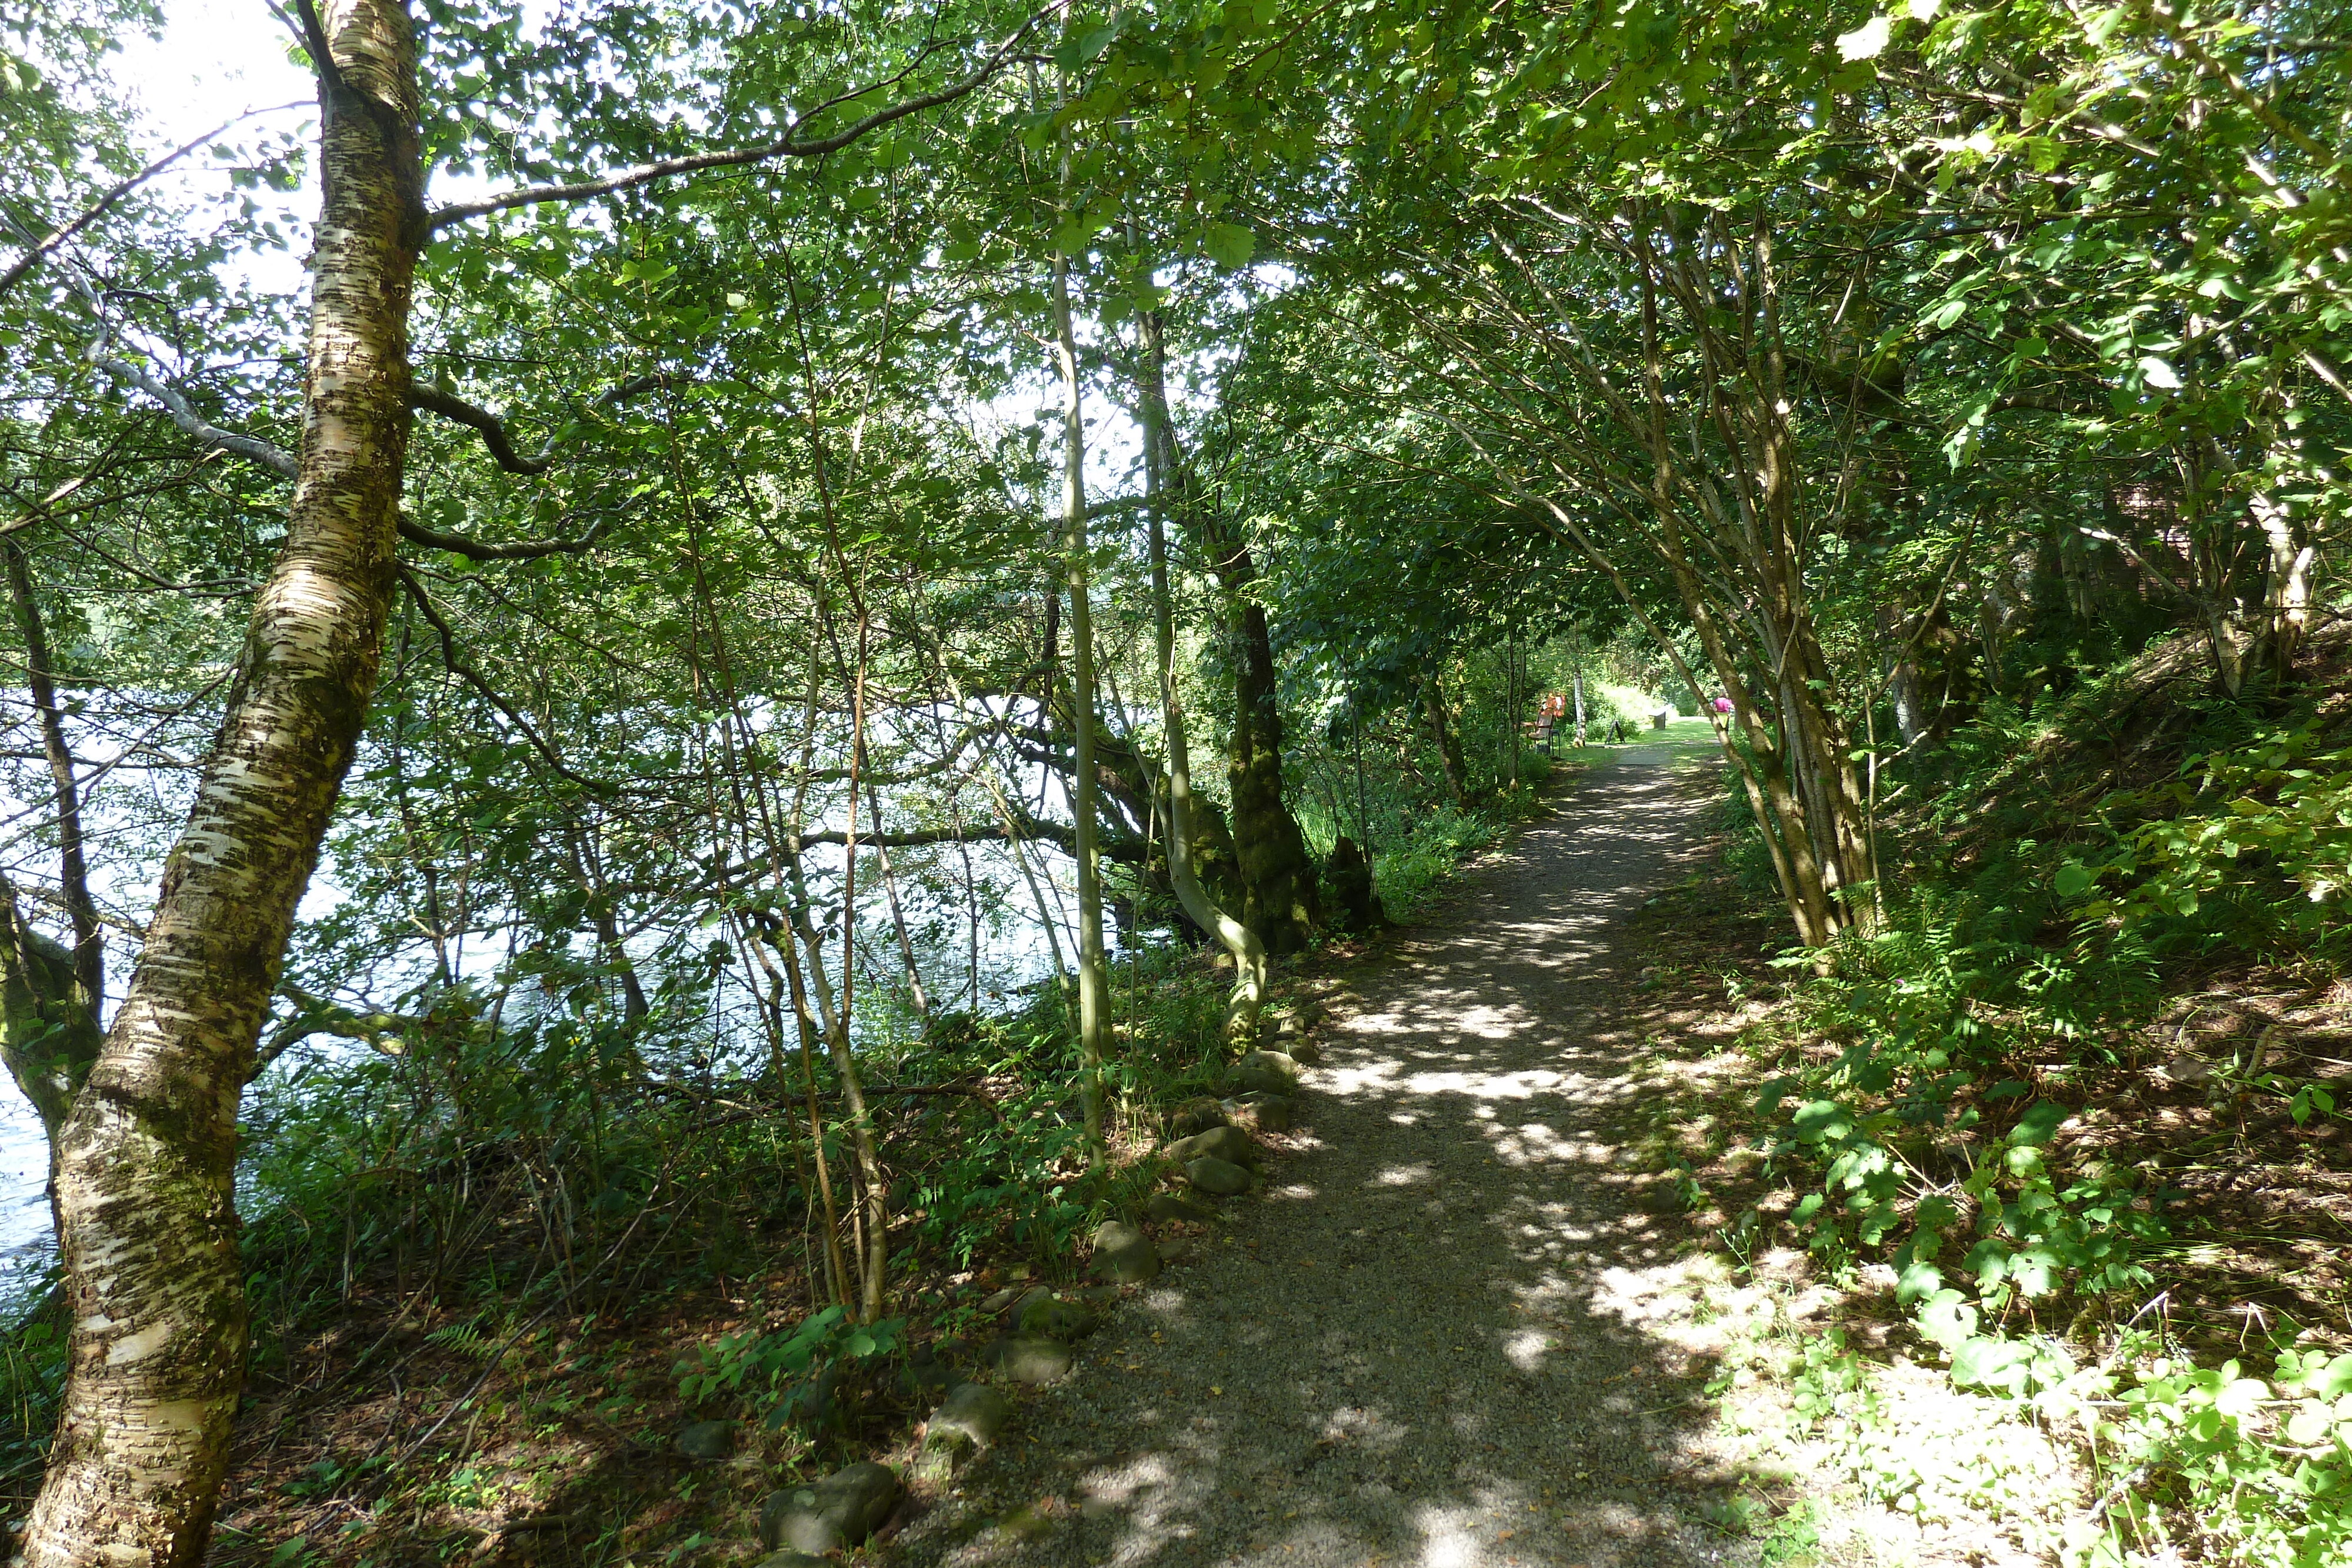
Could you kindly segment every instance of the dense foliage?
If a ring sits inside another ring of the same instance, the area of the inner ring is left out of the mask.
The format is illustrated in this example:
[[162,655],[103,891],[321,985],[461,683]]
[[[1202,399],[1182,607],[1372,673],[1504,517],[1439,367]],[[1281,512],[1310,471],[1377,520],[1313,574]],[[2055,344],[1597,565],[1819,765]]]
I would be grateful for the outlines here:
[[[1767,1092],[1771,1158],[1813,1188],[1794,1217],[1833,1266],[1883,1258],[1958,1379],[2116,1426],[2127,1497],[2239,1510],[2212,1551],[2315,1564],[2341,1552],[2347,1364],[2286,1343],[2273,1432],[2229,1374],[2083,1363],[2032,1303],[2135,1300],[2171,1233],[2162,1193],[2062,1145],[2066,1088],[2121,1060],[2186,967],[2239,961],[2336,984],[2352,852],[2352,746],[2337,706],[2352,281],[2341,197],[2348,53],[2326,6],[2021,4],[1337,6],[1240,0],[1129,6],[610,4],[551,12],[368,5],[415,31],[416,210],[385,216],[415,272],[387,394],[415,423],[371,455],[398,497],[331,827],[263,852],[317,873],[224,1084],[246,1127],[216,1181],[243,1208],[257,1367],[338,1321],[430,1322],[492,1356],[644,1290],[753,1274],[793,1237],[785,1325],[721,1343],[688,1384],[802,1415],[819,1370],[874,1403],[938,1272],[1060,1251],[1129,1195],[1118,1152],[1256,1031],[1269,973],[1373,918],[1334,873],[1360,851],[1398,919],[1538,789],[1559,693],[1594,731],[1673,706],[1707,713],[1738,789],[1733,853],[1781,913],[1810,1037],[1838,1043]],[[0,1045],[61,1151],[95,1128],[78,1085],[135,1054],[122,1010],[178,878],[212,859],[203,789],[239,766],[235,738],[304,551],[334,380],[300,357],[333,308],[272,286],[256,258],[321,241],[296,196],[349,152],[267,112],[172,151],[109,73],[109,48],[160,20],[140,5],[0,16],[0,545],[10,572],[10,836],[0,862]],[[59,1399],[67,1337],[38,1283],[9,1357],[28,1482]],[[268,40],[320,71],[331,133],[362,73],[337,5]],[[2335,1091],[2252,1053],[2233,1081],[2301,1125],[2339,1115]],[[2074,1553],[2155,1553],[2167,1526],[2136,1501],[2108,1505]]]

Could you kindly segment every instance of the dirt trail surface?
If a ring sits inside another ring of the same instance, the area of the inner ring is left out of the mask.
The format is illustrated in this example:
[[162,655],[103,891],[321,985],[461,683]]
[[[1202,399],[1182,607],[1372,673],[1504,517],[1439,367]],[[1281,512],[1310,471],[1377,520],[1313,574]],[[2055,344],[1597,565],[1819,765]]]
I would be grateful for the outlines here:
[[1643,1043],[1607,1031],[1608,1002],[1635,979],[1622,927],[1696,841],[1706,789],[1672,742],[1633,749],[1587,777],[1466,881],[1451,911],[1335,995],[1297,1154],[1270,1165],[1265,1195],[1234,1201],[1231,1226],[1123,1304],[1083,1350],[1079,1371],[1023,1409],[997,1451],[893,1543],[898,1562],[949,1564],[1393,1565],[1650,1565],[1724,1562],[1733,1545],[1697,1520],[1718,1471],[1706,1447],[1705,1357],[1683,1346],[1657,1305],[1676,1266],[1668,1235],[1672,1189],[1636,1176],[1611,1128],[1633,1092],[1626,1066]]

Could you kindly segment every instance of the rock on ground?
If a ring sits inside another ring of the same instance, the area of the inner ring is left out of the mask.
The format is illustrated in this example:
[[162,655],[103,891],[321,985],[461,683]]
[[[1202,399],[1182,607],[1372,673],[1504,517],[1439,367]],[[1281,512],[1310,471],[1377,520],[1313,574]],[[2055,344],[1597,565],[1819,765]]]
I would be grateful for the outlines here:
[[1011,1417],[1011,1404],[1002,1393],[980,1384],[957,1385],[926,1424],[923,1445],[923,1472],[934,1480],[946,1479],[988,1449],[1003,1431]]
[[869,1462],[853,1465],[813,1484],[778,1491],[766,1500],[760,1514],[761,1542],[770,1549],[790,1549],[819,1556],[864,1543],[889,1516],[900,1494],[897,1475],[885,1466]]
[[1221,1125],[1168,1145],[1161,1152],[1166,1158],[1181,1165],[1201,1157],[1210,1157],[1245,1166],[1255,1166],[1261,1156],[1257,1146],[1246,1133],[1232,1125]]
[[1244,1092],[1259,1092],[1286,1095],[1296,1093],[1301,1082],[1300,1069],[1294,1059],[1282,1051],[1262,1049],[1248,1052],[1237,1060],[1228,1071],[1227,1078],[1236,1090]]
[[1142,1206],[1143,1216],[1148,1220],[1160,1224],[1185,1223],[1204,1224],[1214,1221],[1218,1217],[1215,1211],[1172,1192],[1154,1193]]
[[1186,1180],[1196,1188],[1219,1196],[1233,1196],[1247,1191],[1252,1180],[1249,1170],[1240,1166],[1219,1158],[1202,1156],[1187,1161],[1182,1167]]
[[1013,1383],[1041,1385],[1055,1382],[1067,1375],[1075,1364],[1075,1356],[1067,1345],[1041,1334],[1013,1333],[992,1342],[982,1351],[982,1361]]
[[719,1460],[730,1457],[734,1450],[737,1430],[735,1422],[722,1420],[692,1422],[679,1431],[677,1446],[679,1453],[686,1458],[698,1460]]
[[1234,1125],[1251,1133],[1281,1133],[1292,1130],[1295,1115],[1295,1102],[1286,1096],[1261,1092],[1255,1092],[1228,1103],[1227,1109]]
[[1171,1138],[1181,1138],[1224,1124],[1227,1118],[1223,1108],[1216,1099],[1205,1096],[1197,1096],[1181,1103],[1170,1115],[1169,1131]]
[[1093,1252],[1089,1263],[1090,1270],[1102,1278],[1123,1285],[1147,1282],[1160,1272],[1161,1259],[1150,1236],[1133,1225],[1113,1219],[1098,1226],[1092,1238]]
[[1067,1343],[1092,1333],[1100,1322],[1096,1312],[1082,1302],[1066,1300],[1041,1287],[1022,1299],[1011,1315],[1015,1333],[1043,1336]]

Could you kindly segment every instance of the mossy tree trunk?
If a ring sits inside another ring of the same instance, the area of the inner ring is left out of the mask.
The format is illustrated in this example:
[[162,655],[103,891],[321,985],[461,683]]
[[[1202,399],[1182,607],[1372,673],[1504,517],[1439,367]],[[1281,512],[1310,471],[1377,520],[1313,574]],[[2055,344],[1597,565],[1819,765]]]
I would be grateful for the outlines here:
[[[1265,612],[1254,597],[1237,596],[1234,662],[1235,705],[1228,766],[1231,826],[1245,894],[1243,917],[1273,955],[1286,955],[1305,948],[1320,921],[1317,868],[1285,797],[1282,730],[1276,678]],[[1240,572],[1255,580],[1255,569],[1245,549],[1236,551]]]
[[25,645],[27,684],[53,787],[51,806],[59,846],[59,888],[74,939],[70,950],[25,923],[14,887],[0,880],[0,1058],[41,1121],[47,1150],[47,1193],[56,1224],[58,1142],[77,1093],[102,1046],[103,946],[94,902],[89,893],[81,821],[80,788],[55,685],[48,638],[30,574],[30,561],[18,538],[0,539],[16,624]]
[[[1165,389],[1165,350],[1162,326],[1156,312],[1144,312],[1142,321],[1146,355],[1140,401],[1145,439],[1149,539],[1157,664],[1167,756],[1168,860],[1171,884],[1188,917],[1220,942],[1233,957],[1236,979],[1229,997],[1223,1032],[1228,1044],[1241,1048],[1255,1040],[1268,988],[1266,945],[1246,922],[1231,915],[1204,887],[1200,866],[1203,813],[1191,789],[1188,725],[1174,666],[1173,599],[1164,528],[1164,495],[1177,472]],[[1231,840],[1223,840],[1223,852],[1231,856]]]
[[1182,501],[1177,513],[1211,564],[1223,594],[1227,650],[1234,698],[1227,773],[1231,810],[1229,822],[1242,894],[1242,917],[1274,956],[1297,952],[1307,945],[1320,919],[1317,869],[1284,793],[1283,736],[1269,622],[1256,594],[1257,571],[1245,538],[1186,476],[1171,431],[1163,438],[1163,457]]

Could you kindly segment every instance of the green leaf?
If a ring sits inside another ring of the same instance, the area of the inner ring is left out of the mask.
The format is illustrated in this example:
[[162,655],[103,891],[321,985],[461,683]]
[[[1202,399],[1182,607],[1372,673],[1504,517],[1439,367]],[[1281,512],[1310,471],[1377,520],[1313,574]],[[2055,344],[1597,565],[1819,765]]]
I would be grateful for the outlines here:
[[2332,1400],[2347,1393],[2352,1393],[2352,1353],[2336,1356],[2307,1381],[2305,1392],[2315,1397]]
[[1940,1271],[1933,1262],[1924,1260],[1916,1260],[1904,1269],[1898,1279],[1897,1302],[1906,1305],[1940,1291],[1943,1287],[1943,1278]]
[[1890,39],[1892,20],[1890,16],[1882,16],[1850,32],[1838,36],[1835,41],[1842,59],[1850,62],[1874,58],[1885,49]]
[[1979,1320],[1977,1310],[1966,1302],[1959,1291],[1939,1290],[1929,1296],[1918,1311],[1917,1321],[1923,1335],[1951,1352],[1974,1334]]
[[2060,898],[2075,899],[2095,884],[2098,873],[2072,860],[2059,865],[2053,876],[2053,884]]
[[1246,266],[1255,252],[1255,236],[1251,230],[1243,225],[1223,223],[1211,223],[1204,230],[1203,247],[1210,259],[1222,268],[1232,270]]
[[1776,1116],[1781,1101],[1802,1086],[1795,1078],[1783,1076],[1766,1082],[1758,1092],[1758,1113],[1768,1120]]
[[2027,1110],[2008,1136],[2011,1145],[2029,1146],[2042,1146],[2049,1144],[2067,1114],[2063,1108],[2046,1102],[2038,1102]]
[[1981,1337],[1967,1340],[1953,1352],[1952,1379],[1958,1384],[2006,1390],[2013,1395],[2022,1395],[2032,1355],[2026,1346],[2000,1339]]
[[2285,1424],[2285,1437],[2291,1444],[2308,1447],[2324,1441],[2334,1426],[2333,1412],[2327,1405],[2315,1400],[2305,1400]]
[[1853,1130],[1853,1121],[1845,1109],[1833,1101],[1819,1100],[1809,1103],[1800,1109],[1792,1119],[1796,1135],[1805,1142],[1821,1142],[1830,1138],[1842,1136]]

